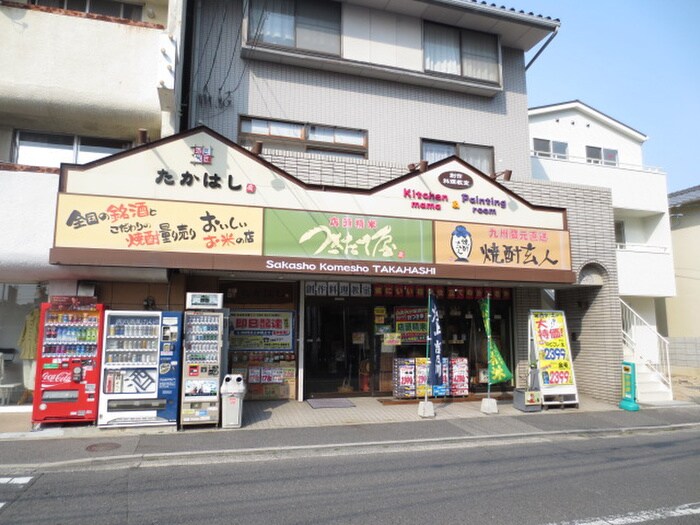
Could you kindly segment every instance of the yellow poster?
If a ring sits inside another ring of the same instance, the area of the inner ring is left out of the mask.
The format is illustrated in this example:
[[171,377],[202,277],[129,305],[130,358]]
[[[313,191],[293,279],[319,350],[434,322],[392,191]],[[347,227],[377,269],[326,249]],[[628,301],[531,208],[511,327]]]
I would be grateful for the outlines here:
[[168,252],[257,255],[262,254],[263,212],[261,208],[147,199],[59,194],[55,238],[56,247]]
[[435,221],[435,256],[437,264],[464,264],[474,266],[488,266],[504,268],[526,268],[556,270],[571,270],[569,231],[465,223],[443,222]]
[[532,331],[542,386],[574,385],[574,377],[565,319],[563,311],[531,311]]

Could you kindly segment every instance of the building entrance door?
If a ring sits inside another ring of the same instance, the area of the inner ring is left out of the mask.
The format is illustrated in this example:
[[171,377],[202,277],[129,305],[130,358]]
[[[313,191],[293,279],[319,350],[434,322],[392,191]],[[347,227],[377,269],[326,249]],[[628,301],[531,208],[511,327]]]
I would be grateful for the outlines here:
[[367,394],[371,394],[372,346],[372,326],[371,307],[350,305],[343,303],[307,304],[305,316],[305,397],[325,397]]

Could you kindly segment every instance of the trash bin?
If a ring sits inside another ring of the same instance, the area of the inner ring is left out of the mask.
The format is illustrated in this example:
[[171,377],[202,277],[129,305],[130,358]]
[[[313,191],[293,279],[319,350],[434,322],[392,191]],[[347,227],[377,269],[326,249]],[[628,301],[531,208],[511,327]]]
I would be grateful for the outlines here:
[[246,391],[246,386],[244,378],[241,374],[228,374],[224,376],[220,391],[222,400],[221,406],[222,418],[222,428],[240,428],[242,423],[242,415],[243,401]]

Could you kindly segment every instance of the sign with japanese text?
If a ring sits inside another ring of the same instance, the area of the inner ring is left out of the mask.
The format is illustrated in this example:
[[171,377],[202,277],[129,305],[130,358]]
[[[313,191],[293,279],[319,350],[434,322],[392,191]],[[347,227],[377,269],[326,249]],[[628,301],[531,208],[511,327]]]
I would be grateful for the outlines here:
[[232,350],[267,351],[294,351],[294,332],[293,327],[294,311],[269,311],[247,310],[234,310],[231,314],[230,339],[230,346]]
[[383,345],[389,345],[394,346],[401,345],[401,333],[397,332],[387,332],[383,334]]
[[435,244],[436,264],[458,264],[474,266],[493,266],[497,267],[565,270],[571,270],[569,235],[567,231],[487,225],[468,223],[435,222]]
[[[49,263],[142,268],[172,268],[172,253],[179,253],[176,266],[182,269],[315,275],[334,276],[327,284],[314,286],[316,296],[367,296],[363,283],[349,282],[361,277],[415,278],[562,283],[577,282],[572,268],[566,209],[533,204],[456,158],[444,160],[425,170],[367,189],[331,187],[303,182],[203,126],[87,165],[64,165],[61,171],[54,243],[49,255]],[[419,285],[405,283],[384,293],[384,297],[419,297]]]
[[575,380],[564,311],[532,310],[530,314],[530,330],[533,341],[541,388],[544,394],[557,393],[558,387],[575,387]]
[[276,255],[297,257],[370,261],[433,262],[431,221],[352,215],[340,213],[301,212],[297,211],[267,209],[265,215],[265,230],[264,251],[266,255]]
[[394,312],[396,327],[396,331],[400,334],[401,344],[424,344],[427,342],[428,328],[428,311],[427,306],[425,308],[419,307],[397,307]]
[[263,212],[261,208],[113,197],[101,197],[67,194],[58,194],[55,246],[143,251],[209,253],[248,255],[260,255],[262,248],[262,234]]

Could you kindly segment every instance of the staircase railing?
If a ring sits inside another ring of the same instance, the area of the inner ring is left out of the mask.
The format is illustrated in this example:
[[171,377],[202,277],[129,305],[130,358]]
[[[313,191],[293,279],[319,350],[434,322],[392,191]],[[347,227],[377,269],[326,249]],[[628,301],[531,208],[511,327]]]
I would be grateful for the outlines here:
[[[671,369],[669,355],[669,341],[660,334],[624,301],[620,299],[621,305],[623,340],[624,345],[632,352],[636,361],[641,362],[653,370],[664,385],[672,392]],[[655,358],[651,359],[641,354],[642,349],[639,343],[642,335],[644,340],[654,340],[656,347]]]

